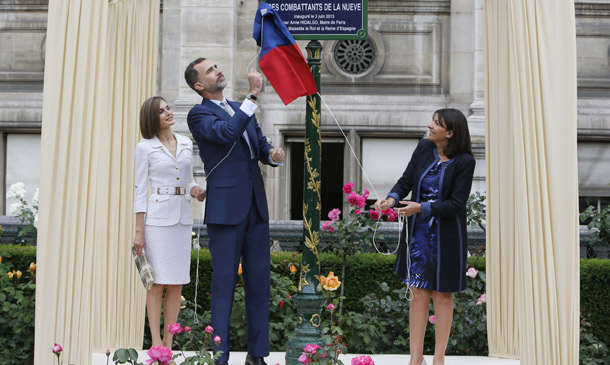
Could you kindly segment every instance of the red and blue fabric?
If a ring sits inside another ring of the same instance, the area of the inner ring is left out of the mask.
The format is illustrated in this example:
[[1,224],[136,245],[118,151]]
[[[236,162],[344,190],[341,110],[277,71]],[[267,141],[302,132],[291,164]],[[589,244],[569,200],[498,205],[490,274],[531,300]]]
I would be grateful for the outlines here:
[[285,105],[287,105],[299,97],[317,93],[315,81],[307,63],[294,39],[277,13],[269,4],[262,2],[259,6],[255,19],[253,31],[253,37],[261,48],[259,60],[259,66]]

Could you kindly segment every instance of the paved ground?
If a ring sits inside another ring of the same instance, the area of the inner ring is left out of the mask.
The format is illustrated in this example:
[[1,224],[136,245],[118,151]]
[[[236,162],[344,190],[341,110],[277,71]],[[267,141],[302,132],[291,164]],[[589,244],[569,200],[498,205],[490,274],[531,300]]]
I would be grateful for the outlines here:
[[[520,360],[483,357],[453,356],[446,357],[445,365],[516,365],[520,364]],[[370,355],[376,365],[408,365],[409,355]],[[285,364],[285,353],[281,352],[273,352],[266,359],[267,365]],[[246,352],[231,352],[231,357],[228,365],[243,365],[245,361]],[[106,358],[105,354],[99,353],[93,353],[92,365],[106,365]],[[352,357],[359,356],[356,354],[350,354],[339,357],[346,365],[350,365]],[[138,361],[144,363],[148,357],[144,351],[140,351]],[[432,365],[432,356],[425,356],[428,365]],[[176,358],[178,365],[182,357]]]

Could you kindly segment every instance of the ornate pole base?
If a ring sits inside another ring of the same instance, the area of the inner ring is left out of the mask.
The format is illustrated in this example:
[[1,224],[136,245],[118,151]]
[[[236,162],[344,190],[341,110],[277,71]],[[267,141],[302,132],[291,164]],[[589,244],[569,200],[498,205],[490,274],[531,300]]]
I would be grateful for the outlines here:
[[312,294],[298,293],[292,298],[297,308],[299,315],[299,323],[295,331],[295,335],[286,343],[286,365],[300,365],[298,358],[303,352],[304,347],[309,344],[315,344],[321,346],[325,346],[326,342],[322,339],[322,332],[320,328],[321,322],[320,314],[326,302],[326,298],[320,294]]

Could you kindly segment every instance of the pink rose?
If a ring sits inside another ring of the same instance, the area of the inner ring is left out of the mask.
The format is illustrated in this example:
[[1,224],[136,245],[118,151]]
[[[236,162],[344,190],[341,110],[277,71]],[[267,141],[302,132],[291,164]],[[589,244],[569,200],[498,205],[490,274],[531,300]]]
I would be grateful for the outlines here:
[[388,221],[391,222],[395,221],[397,219],[398,215],[394,209],[390,208],[383,210],[380,212],[388,217]]
[[357,215],[362,213],[362,210],[360,209],[356,209],[354,213]]
[[332,303],[330,303],[327,307],[327,308],[329,311],[333,311],[335,308],[334,304]]
[[110,356],[111,352],[108,348],[105,353],[107,357]]
[[212,326],[209,325],[204,329],[205,333],[212,334],[214,330]]
[[354,365],[375,365],[371,357],[366,355],[362,355],[353,358],[351,364]]
[[317,352],[315,351],[319,348],[321,348],[321,346],[314,344],[309,344],[305,346],[304,350],[306,353],[310,353],[312,354]]
[[467,276],[472,278],[476,278],[478,273],[478,269],[477,271],[474,267],[471,267],[467,270],[466,275]]
[[350,205],[361,208],[365,206],[366,201],[365,201],[364,197],[354,193],[350,193],[352,194],[349,194],[346,200]]
[[334,222],[335,221],[339,220],[339,216],[341,213],[340,209],[334,208],[328,214],[329,219]]
[[297,360],[303,364],[307,364],[313,361],[309,358],[307,353],[303,352]]
[[325,231],[329,232],[333,232],[335,231],[335,227],[332,226],[333,222],[326,222],[322,224],[322,230]]
[[184,332],[189,333],[191,332],[191,328],[189,326],[185,326],[184,328]]
[[435,323],[435,315],[430,315],[428,319],[429,323],[434,325]]
[[375,221],[379,220],[380,216],[380,213],[378,211],[371,209],[369,211],[369,215],[371,219]]
[[354,183],[353,182],[349,182],[345,184],[343,188],[343,192],[346,194],[348,194],[352,193],[354,185]]
[[179,323],[174,323],[168,326],[168,332],[173,335],[175,335],[182,332],[183,330],[183,329]]
[[213,339],[214,343],[218,344],[216,345],[220,344],[221,340],[221,337],[217,335],[217,337],[216,335]]
[[486,293],[483,293],[478,299],[476,303],[476,305],[481,305],[485,303],[486,303]]
[[158,362],[163,365],[168,365],[172,359],[172,353],[170,349],[166,347],[162,346],[153,346],[147,353],[150,357],[150,359],[146,360],[147,364],[152,364]]
[[368,198],[370,193],[368,189],[366,188],[364,188],[363,191],[363,198],[366,199]]
[[56,354],[57,354],[63,351],[63,348],[58,344],[56,342],[52,348],[52,352]]

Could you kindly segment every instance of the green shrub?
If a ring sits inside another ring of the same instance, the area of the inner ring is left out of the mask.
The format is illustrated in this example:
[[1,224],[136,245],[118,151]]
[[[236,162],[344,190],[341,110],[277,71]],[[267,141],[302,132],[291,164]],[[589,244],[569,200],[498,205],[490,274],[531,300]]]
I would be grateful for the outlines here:
[[[376,347],[383,348],[407,349],[408,304],[404,296],[405,289],[393,272],[395,257],[375,254],[358,254],[349,261],[345,278],[339,278],[346,283],[345,313],[343,323],[350,348],[369,352]],[[0,339],[6,346],[0,350],[0,364],[11,363],[5,356],[10,353],[11,359],[26,358],[33,353],[34,331],[34,283],[27,270],[30,263],[36,260],[35,247],[27,246],[0,245],[0,270],[0,302],[3,306],[0,321]],[[581,311],[588,324],[581,334],[581,355],[594,359],[600,354],[605,354],[610,343],[610,260],[596,259],[581,259]],[[296,311],[292,302],[285,299],[295,294],[298,274],[289,274],[290,265],[300,266],[301,255],[288,252],[272,253],[271,321],[270,328],[273,351],[281,351],[288,337],[292,336],[296,323]],[[482,287],[469,284],[467,291],[456,295],[456,315],[464,319],[454,318],[454,326],[463,325],[470,342],[460,342],[455,335],[458,331],[454,330],[452,338],[459,341],[449,344],[448,353],[464,353],[463,346],[468,346],[470,354],[486,352],[485,328],[481,327],[483,312],[472,312],[484,308],[472,305],[472,299],[481,293]],[[199,325],[193,324],[196,251],[191,266],[191,282],[182,289],[188,305],[180,313],[180,323],[193,327],[193,334],[202,333],[209,321],[209,295],[211,276],[211,259],[208,250],[201,250],[199,268],[198,307]],[[243,324],[243,289],[238,287],[232,322],[234,326],[233,339],[236,346],[245,343],[241,336],[246,332],[239,327]],[[340,272],[341,258],[324,253],[320,258],[324,275],[331,271]],[[469,266],[485,271],[485,258],[469,257]],[[24,274],[17,283],[8,279],[7,271],[19,270]],[[426,333],[426,346],[433,343],[430,333]],[[278,305],[282,299],[285,306]],[[349,328],[358,329],[355,333]]]
[[604,342],[606,346],[610,346],[610,260],[598,259],[580,259],[581,266],[580,271],[581,275],[580,279],[581,311],[591,325],[591,333]]
[[30,264],[23,264],[20,255],[8,256],[3,255],[0,267],[0,335],[0,340],[4,344],[0,349],[0,363],[9,365],[14,364],[28,364],[33,362],[35,311],[35,270],[29,271]]

